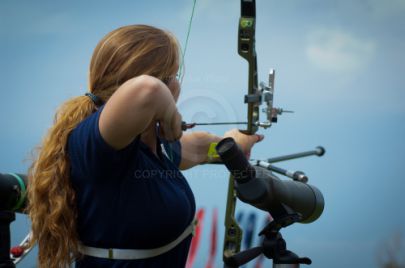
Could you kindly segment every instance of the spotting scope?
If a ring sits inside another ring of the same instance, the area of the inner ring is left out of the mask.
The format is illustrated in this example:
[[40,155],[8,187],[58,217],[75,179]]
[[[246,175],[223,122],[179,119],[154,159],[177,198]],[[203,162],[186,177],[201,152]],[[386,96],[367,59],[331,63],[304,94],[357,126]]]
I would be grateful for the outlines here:
[[300,217],[299,223],[309,223],[314,221],[319,218],[323,211],[324,207],[324,199],[322,193],[314,186],[298,180],[281,180],[270,171],[259,166],[254,166],[250,164],[239,147],[232,138],[225,138],[218,143],[216,149],[223,162],[235,179],[235,188],[238,198],[242,201],[262,210],[269,212],[274,219],[282,217],[291,212],[297,213]]

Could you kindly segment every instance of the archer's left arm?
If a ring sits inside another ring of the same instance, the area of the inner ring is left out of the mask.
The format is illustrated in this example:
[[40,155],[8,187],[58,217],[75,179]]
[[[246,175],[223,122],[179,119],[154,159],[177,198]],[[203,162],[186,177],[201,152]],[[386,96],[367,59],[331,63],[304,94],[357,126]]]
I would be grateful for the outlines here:
[[231,130],[226,132],[223,137],[214,135],[207,132],[194,132],[183,135],[180,140],[181,144],[181,160],[179,168],[182,170],[188,169],[200,164],[204,164],[209,162],[208,153],[209,148],[212,143],[217,143],[221,140],[226,137],[232,137],[241,148],[244,153],[249,157],[250,151],[254,144],[260,141],[264,138],[263,135],[246,135],[240,132],[236,129]]
[[195,132],[184,134],[183,135],[180,140],[181,144],[181,160],[179,168],[182,170],[188,169],[200,164],[208,163],[208,150],[211,143],[216,143],[220,141],[222,137],[211,134],[207,132],[197,131],[199,132]]

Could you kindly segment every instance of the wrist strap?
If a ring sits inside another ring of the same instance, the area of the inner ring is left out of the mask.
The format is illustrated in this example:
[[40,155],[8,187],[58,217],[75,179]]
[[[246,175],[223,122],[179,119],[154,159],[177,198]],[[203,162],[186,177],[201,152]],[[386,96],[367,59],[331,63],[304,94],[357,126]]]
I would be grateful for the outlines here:
[[208,161],[209,162],[219,162],[221,159],[216,150],[217,142],[212,142],[209,147],[207,155]]

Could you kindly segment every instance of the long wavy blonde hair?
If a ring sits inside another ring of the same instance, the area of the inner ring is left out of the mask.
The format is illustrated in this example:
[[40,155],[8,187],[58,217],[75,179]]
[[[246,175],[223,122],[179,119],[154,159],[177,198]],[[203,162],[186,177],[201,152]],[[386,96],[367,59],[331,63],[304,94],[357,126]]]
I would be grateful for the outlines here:
[[[67,152],[67,140],[70,133],[80,122],[96,110],[95,104],[86,96],[80,96],[71,99],[62,104],[55,115],[54,123],[37,149],[37,154],[29,170],[28,198],[29,202],[27,211],[32,222],[32,235],[31,244],[37,243],[39,248],[38,263],[40,267],[66,267],[79,257],[78,248],[79,239],[76,226],[77,214],[75,194],[70,181],[70,171],[69,156]],[[179,45],[173,35],[160,29],[144,25],[132,25],[119,28],[106,35],[98,44],[95,49],[90,63],[89,88],[91,92],[106,102],[119,86],[131,78],[144,74],[151,75],[163,80],[174,75],[177,71],[179,63]]]

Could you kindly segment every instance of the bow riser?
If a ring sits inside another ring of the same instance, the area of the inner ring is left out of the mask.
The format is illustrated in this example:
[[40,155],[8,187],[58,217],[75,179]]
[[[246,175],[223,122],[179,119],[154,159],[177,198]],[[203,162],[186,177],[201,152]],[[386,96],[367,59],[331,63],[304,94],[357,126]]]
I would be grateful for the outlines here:
[[[244,134],[253,134],[257,132],[258,128],[259,116],[261,100],[261,93],[258,88],[257,67],[257,60],[255,46],[255,14],[256,16],[255,0],[241,0],[241,16],[239,21],[238,38],[238,52],[240,56],[247,60],[249,66],[248,81],[248,93],[245,97],[245,102],[248,106],[247,115],[247,129],[242,131]],[[231,256],[240,251],[242,236],[243,235],[242,230],[235,219],[236,197],[234,186],[234,179],[231,174],[229,181],[227,199],[227,205],[225,219],[225,232],[223,258],[225,267],[229,267],[227,261]]]
[[257,67],[257,59],[255,47],[255,34],[256,12],[255,1],[241,0],[241,16],[239,21],[238,38],[238,52],[240,56],[247,60],[249,68],[248,79],[248,95],[245,96],[245,102],[248,106],[247,117],[248,122],[247,129],[244,133],[249,134],[253,134],[257,132],[258,128],[257,122],[259,122],[259,107],[261,103],[261,95],[258,88]]

